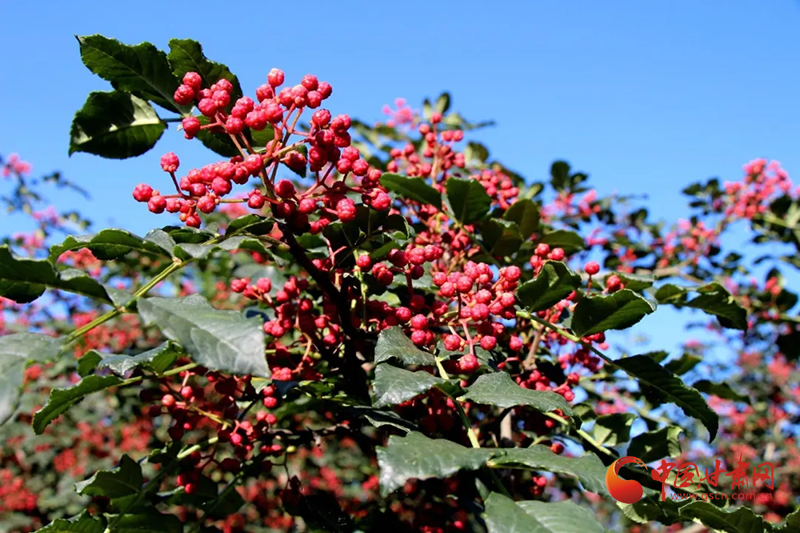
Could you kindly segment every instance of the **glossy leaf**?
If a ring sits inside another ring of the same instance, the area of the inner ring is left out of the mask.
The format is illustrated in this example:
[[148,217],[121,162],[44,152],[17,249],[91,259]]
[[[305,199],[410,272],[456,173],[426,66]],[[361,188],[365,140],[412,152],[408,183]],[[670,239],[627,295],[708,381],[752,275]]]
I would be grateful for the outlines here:
[[556,230],[545,233],[538,242],[548,244],[552,248],[560,247],[564,250],[566,254],[572,254],[586,248],[585,242],[583,238],[575,232],[567,230]]
[[72,122],[69,153],[83,152],[114,159],[123,159],[138,156],[150,150],[160,138],[167,125],[160,119],[148,102],[134,95],[119,91],[112,92],[92,92],[82,107],[76,114]]
[[99,376],[91,375],[84,378],[74,386],[66,389],[55,389],[51,390],[47,404],[34,414],[32,425],[36,434],[41,434],[52,421],[65,412],[72,406],[84,399],[88,395],[121,384],[122,380],[114,376]]
[[741,394],[732,389],[728,383],[720,382],[714,382],[707,380],[700,380],[691,385],[701,392],[716,396],[720,398],[750,404],[750,398],[745,394]]
[[572,410],[562,396],[556,393],[548,391],[537,391],[523,388],[513,381],[510,375],[505,372],[495,372],[482,375],[471,385],[467,388],[467,392],[461,399],[481,404],[494,405],[501,408],[506,408],[524,405],[532,407],[541,412],[548,412],[560,409],[566,416],[571,416]]
[[629,441],[631,427],[637,416],[632,413],[616,413],[607,415],[598,416],[595,422],[593,433],[595,438],[600,444],[612,447]]
[[484,217],[489,211],[491,203],[491,198],[486,191],[481,182],[473,179],[451,178],[446,181],[446,195],[453,217],[463,224],[470,224],[476,222]]
[[639,322],[642,318],[655,310],[655,305],[631,290],[626,289],[604,296],[585,297],[580,300],[576,306],[573,313],[571,327],[575,334],[581,337],[609,330],[625,329]]
[[178,357],[182,355],[183,353],[179,346],[171,342],[166,342],[153,349],[145,351],[136,355],[109,355],[103,354],[93,351],[86,353],[94,353],[98,354],[102,357],[95,366],[102,369],[106,367],[118,376],[123,377],[129,372],[138,367],[142,367],[158,375],[164,372],[173,366]]
[[404,365],[431,366],[436,364],[435,357],[431,354],[421,350],[406,336],[401,327],[395,326],[382,331],[378,336],[377,343],[375,349],[375,363],[381,363],[394,359]]
[[581,285],[581,279],[579,275],[571,271],[567,265],[561,262],[551,261],[546,261],[538,275],[532,280],[525,282],[518,288],[517,296],[526,309],[532,312],[548,309],[565,298]]
[[515,253],[520,249],[523,239],[515,222],[499,219],[489,219],[481,224],[481,234],[484,246],[489,251],[491,255],[500,257],[509,256]]
[[133,251],[150,255],[158,255],[171,258],[171,248],[165,249],[150,241],[122,229],[104,229],[95,234],[80,236],[69,236],[60,244],[51,247],[49,256],[51,262],[56,262],[61,255],[67,251],[76,250],[85,248],[89,249],[96,258],[102,260],[111,260],[118,259]]
[[517,201],[508,208],[503,216],[504,219],[515,222],[523,239],[527,239],[535,232],[539,225],[540,217],[540,213],[538,205],[531,200],[527,199]]
[[14,413],[19,403],[20,391],[23,385],[24,371],[29,362],[42,362],[57,358],[62,350],[60,340],[43,334],[25,332],[0,336],[0,424],[5,423]]
[[231,103],[243,95],[238,79],[229,69],[226,65],[210,60],[204,55],[202,46],[199,42],[189,39],[170,39],[169,44],[170,51],[167,57],[174,73],[177,77],[182,79],[187,72],[198,72],[203,80],[203,86],[207,88],[221,79],[226,79],[232,83],[233,89],[231,96]]
[[165,53],[150,43],[145,42],[134,46],[123,44],[116,40],[99,35],[77,37],[80,47],[81,57],[87,68],[102,78],[112,83],[115,89],[133,93],[142,98],[153,102],[173,112],[186,114],[192,106],[180,106],[175,103],[173,97],[175,91],[180,84],[180,80],[173,74]]
[[373,406],[377,408],[402,403],[428,391],[437,384],[445,382],[443,380],[423,371],[413,372],[386,364],[379,364],[375,370],[375,378],[373,382],[374,396]]
[[651,358],[645,355],[640,355],[616,360],[614,364],[621,368],[632,377],[646,385],[652,387],[664,395],[668,400],[681,408],[685,414],[699,420],[709,430],[709,441],[713,441],[716,435],[719,422],[718,415],[711,409],[698,391],[688,386],[676,375],[660,365]]
[[554,453],[545,445],[534,445],[528,448],[503,449],[501,454],[491,460],[491,464],[511,467],[518,464],[536,470],[576,476],[587,491],[604,495],[608,494],[605,482],[606,468],[596,455],[588,453],[576,458],[565,457]]
[[147,325],[156,325],[166,337],[180,344],[192,358],[196,362],[210,369],[242,375],[252,375],[262,377],[270,377],[265,356],[265,341],[261,322],[257,319],[245,319],[239,312],[216,310],[200,295],[195,294],[184,298],[167,298],[153,297],[138,301],[139,313]]
[[140,493],[144,481],[141,466],[128,455],[123,455],[118,466],[111,470],[101,470],[95,473],[90,478],[75,485],[75,490],[80,494],[90,496],[102,496],[112,499],[120,498]]
[[509,498],[497,493],[491,493],[486,500],[486,510],[485,519],[489,533],[605,533],[604,529],[591,510],[579,506],[569,501],[556,502],[528,501],[515,502]]
[[638,435],[632,439],[626,454],[640,458],[643,462],[648,463],[664,458],[671,458],[676,459],[681,455],[680,434],[684,432],[681,427],[674,425],[669,425],[654,431],[643,433]]
[[401,196],[421,203],[435,206],[437,209],[441,209],[441,194],[422,178],[418,177],[409,177],[398,174],[388,172],[381,175],[380,181],[381,185],[391,192],[401,195]]
[[36,533],[104,533],[106,526],[105,519],[101,516],[92,516],[85,509],[79,515],[69,519],[57,519],[37,531]]

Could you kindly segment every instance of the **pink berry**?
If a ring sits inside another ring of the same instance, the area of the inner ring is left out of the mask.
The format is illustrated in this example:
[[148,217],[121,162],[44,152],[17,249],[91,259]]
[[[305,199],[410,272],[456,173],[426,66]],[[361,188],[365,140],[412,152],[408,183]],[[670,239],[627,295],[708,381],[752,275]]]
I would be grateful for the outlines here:
[[411,320],[411,325],[413,329],[419,330],[423,330],[427,328],[428,324],[428,318],[421,314],[419,314],[414,316]]
[[133,196],[136,201],[141,202],[145,202],[149,201],[153,194],[153,190],[151,186],[142,183],[136,186],[133,191]]
[[174,91],[173,98],[177,104],[182,105],[188,105],[193,103],[196,94],[194,89],[188,85],[182,84]]
[[192,116],[191,117],[187,117],[182,120],[182,126],[184,131],[187,138],[192,138],[197,135],[201,129],[201,123],[196,117]]
[[195,72],[187,72],[184,76],[182,82],[186,85],[190,87],[196,91],[200,90],[202,83],[202,78],[199,73]]
[[584,268],[585,272],[591,276],[595,275],[599,272],[600,268],[600,266],[597,262],[593,261],[587,262]]
[[496,337],[492,336],[483,336],[480,342],[480,345],[483,349],[488,350],[492,350],[496,347],[497,343]]
[[148,208],[151,212],[156,213],[161,213],[165,210],[166,206],[166,199],[162,196],[158,195],[154,195],[149,199],[148,204]]
[[474,355],[470,354],[466,354],[459,359],[458,363],[460,368],[462,372],[467,373],[471,373],[475,371],[480,367],[480,363],[478,359]]
[[178,168],[180,163],[177,155],[173,152],[168,152],[161,157],[160,162],[162,168],[165,172],[174,173]]
[[291,198],[295,196],[296,192],[295,188],[291,181],[287,180],[280,180],[276,185],[275,190],[276,194],[282,198]]
[[268,83],[274,88],[279,86],[283,84],[285,79],[284,72],[276,68],[272,68],[269,72],[267,76]]

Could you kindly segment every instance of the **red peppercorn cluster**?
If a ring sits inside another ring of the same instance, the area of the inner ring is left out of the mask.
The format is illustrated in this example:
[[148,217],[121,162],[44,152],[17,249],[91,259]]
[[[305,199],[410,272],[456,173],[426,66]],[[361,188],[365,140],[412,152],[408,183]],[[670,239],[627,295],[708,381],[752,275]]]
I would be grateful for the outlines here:
[[[332,116],[330,111],[319,107],[332,93],[331,85],[312,75],[303,76],[300,84],[278,90],[284,81],[284,72],[272,68],[267,77],[267,82],[256,89],[257,102],[245,95],[231,102],[234,86],[224,78],[207,88],[202,88],[203,80],[198,73],[188,72],[173,97],[181,105],[195,104],[206,120],[204,125],[198,117],[186,117],[182,123],[186,138],[190,139],[205,131],[227,136],[239,148],[241,155],[197,169],[192,169],[180,179],[176,176],[181,161],[173,152],[161,157],[161,168],[170,175],[176,190],[176,194],[164,194],[145,184],[136,185],[132,195],[138,202],[146,202],[151,213],[180,213],[181,220],[189,226],[198,227],[201,222],[198,212],[210,214],[222,203],[246,203],[251,209],[260,210],[269,203],[274,215],[299,228],[309,227],[311,233],[317,233],[334,220],[352,221],[356,214],[355,202],[346,196],[349,192],[361,193],[364,204],[380,211],[388,210],[392,199],[380,186],[381,171],[371,167],[356,148],[352,147],[350,134],[351,120],[347,115]],[[307,168],[316,175],[315,184],[299,193],[290,180],[275,180],[280,163],[300,174]],[[245,185],[256,176],[261,181],[248,192],[246,198],[226,198],[237,185]],[[308,131],[296,129],[298,122],[305,109],[314,109]],[[256,132],[270,130],[270,140],[258,145]],[[313,213],[318,213],[318,220],[308,220]],[[345,185],[346,178],[351,178],[353,187]],[[307,148],[307,156],[301,150],[301,146]]]
[[551,248],[547,243],[539,243],[536,247],[533,254],[530,259],[529,262],[533,269],[535,274],[538,274],[545,260],[562,261],[564,260],[566,255],[564,250],[559,247]]
[[511,178],[499,171],[492,169],[486,169],[470,177],[479,181],[484,187],[494,203],[503,209],[508,209],[515,201],[519,193],[519,189],[514,184]]

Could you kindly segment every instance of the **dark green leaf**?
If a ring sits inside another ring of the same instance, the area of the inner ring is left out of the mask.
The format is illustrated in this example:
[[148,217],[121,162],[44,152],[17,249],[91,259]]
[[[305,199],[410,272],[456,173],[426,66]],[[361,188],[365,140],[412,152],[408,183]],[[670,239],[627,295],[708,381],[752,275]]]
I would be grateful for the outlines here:
[[419,433],[411,432],[405,437],[391,436],[386,447],[377,447],[377,455],[380,472],[381,493],[385,496],[402,486],[410,479],[441,478],[452,474],[462,469],[475,470],[481,467],[497,451],[488,449],[468,448],[444,439],[431,439]]
[[103,533],[106,528],[105,520],[101,517],[93,517],[85,509],[79,516],[68,519],[57,519],[39,530],[35,533]]
[[[163,514],[153,509],[148,512],[128,513],[119,518],[114,526],[113,533],[183,533],[183,523],[177,516],[170,514]],[[109,515],[110,520],[116,519],[116,515]]]
[[435,357],[431,354],[421,350],[415,346],[411,339],[406,336],[401,327],[395,326],[382,331],[379,335],[375,349],[375,363],[381,363],[394,358],[399,362],[405,365],[432,366],[436,364]]
[[98,352],[94,350],[90,350],[80,357],[76,365],[78,374],[82,377],[84,377],[92,373],[98,364],[102,359],[102,355]]
[[381,175],[380,182],[383,187],[390,191],[400,195],[405,198],[413,200],[421,203],[435,206],[437,209],[441,209],[441,194],[422,178],[418,177],[409,177],[393,173],[385,173]]
[[51,389],[47,404],[34,414],[32,425],[36,434],[41,434],[50,423],[74,405],[84,399],[87,395],[121,384],[122,380],[114,376],[100,376],[90,375],[83,378],[79,383],[68,389]]
[[664,366],[672,372],[678,375],[683,375],[692,370],[695,366],[701,362],[701,358],[691,354],[685,353],[678,359],[667,362]]
[[711,409],[697,390],[686,385],[679,377],[660,365],[651,358],[645,355],[639,355],[614,361],[614,364],[621,368],[632,377],[647,385],[656,389],[667,397],[672,402],[681,407],[685,414],[702,422],[709,432],[709,441],[713,441],[716,435],[719,421],[716,413]]
[[468,142],[463,152],[465,161],[469,164],[481,163],[485,163],[489,157],[489,150],[484,144],[472,141]]
[[546,533],[548,530],[541,525],[536,518],[528,514],[511,499],[498,493],[491,493],[485,503],[486,508],[485,517],[486,525],[488,529],[488,533]]
[[25,332],[0,336],[0,424],[5,423],[15,412],[19,402],[20,391],[23,384],[24,372],[25,368],[29,362],[42,362],[57,358],[61,352],[61,340],[41,334]]
[[743,330],[747,330],[747,312],[742,307],[738,305],[733,297],[724,287],[717,283],[712,283],[696,289],[700,294],[685,305],[689,307],[699,309],[716,316],[721,326],[728,328]]
[[[226,133],[215,127],[208,129],[201,129],[196,136],[202,143],[206,147],[219,155],[226,157],[233,157],[241,154],[237,146]],[[209,125],[210,119],[202,115],[196,117],[202,126]]]
[[467,393],[461,398],[481,404],[494,405],[501,408],[506,408],[523,405],[529,406],[541,412],[547,412],[559,409],[567,416],[572,416],[572,410],[561,395],[548,391],[536,391],[523,388],[513,381],[510,375],[505,372],[497,372],[482,375],[471,385],[467,389]]
[[261,322],[257,319],[245,319],[239,312],[216,310],[200,295],[195,294],[187,297],[174,299],[155,297],[140,300],[138,304],[139,312],[146,324],[158,326],[166,337],[179,343],[196,362],[210,369],[237,374],[270,377],[265,356],[265,340]]
[[558,191],[566,189],[569,183],[569,179],[571,167],[566,161],[556,161],[551,166],[551,186]]
[[523,239],[527,239],[535,232],[539,225],[540,218],[540,214],[538,205],[528,198],[523,200],[519,200],[510,206],[508,210],[504,213],[503,218],[515,222]]
[[377,408],[402,403],[426,392],[436,385],[443,382],[443,380],[423,371],[412,372],[386,364],[379,364],[375,370],[375,378],[373,383],[374,397],[373,406]]
[[659,304],[670,303],[680,303],[686,301],[686,290],[674,284],[665,284],[657,289],[654,295]]
[[106,158],[123,159],[138,156],[150,150],[160,138],[167,125],[160,119],[150,104],[134,95],[118,91],[113,92],[92,92],[81,109],[76,114],[72,122],[69,153],[82,152],[98,155]]
[[575,334],[581,337],[613,329],[625,329],[637,323],[645,316],[655,311],[655,305],[636,293],[627,288],[609,295],[582,298],[576,306],[573,313],[571,327]]
[[723,399],[747,403],[751,403],[750,399],[746,394],[742,394],[735,392],[729,384],[722,382],[717,383],[706,380],[701,380],[694,383],[692,386],[699,391],[705,393],[716,396]]
[[[97,354],[102,355],[102,359],[98,361],[97,368],[107,368],[117,375],[122,377],[132,370],[138,367],[143,367],[158,375],[171,368],[179,356],[183,354],[179,346],[172,342],[166,342],[155,348],[135,355],[113,355]],[[97,353],[95,350],[87,353]]]
[[140,493],[143,483],[143,477],[140,465],[128,455],[123,455],[118,466],[111,470],[100,470],[86,480],[75,484],[75,490],[80,494],[90,496],[104,496],[110,499],[120,498]]
[[604,533],[604,529],[591,510],[579,506],[569,501],[556,502],[528,501],[515,502],[505,496],[495,493],[491,493],[486,500],[486,514],[485,518],[489,533]]
[[595,422],[593,433],[595,438],[600,444],[613,447],[626,442],[630,439],[630,432],[632,424],[638,417],[632,413],[616,413],[607,415],[598,416]]
[[96,234],[80,236],[69,236],[60,244],[51,247],[49,257],[51,262],[55,263],[62,254],[68,251],[88,248],[97,259],[104,260],[112,260],[120,258],[133,251],[153,255],[159,255],[171,258],[172,247],[165,249],[153,242],[144,239],[125,230],[117,229],[104,229]]
[[166,54],[150,43],[146,42],[133,46],[123,44],[116,40],[99,35],[78,37],[82,60],[89,70],[113,84],[115,89],[133,93],[142,98],[153,102],[173,112],[187,114],[192,106],[180,106],[175,103],[173,97],[175,91],[180,84],[180,80],[172,73]]
[[[622,273],[617,272],[616,274],[622,281],[625,288],[640,292],[652,286],[655,281],[656,281],[654,277],[649,275]],[[607,280],[612,274],[609,273],[605,278]]]
[[748,507],[738,506],[732,508],[722,509],[703,501],[693,501],[680,508],[680,515],[686,519],[698,519],[705,525],[717,530],[733,533],[763,533],[765,529],[763,519],[757,515]]
[[522,244],[523,239],[515,222],[499,219],[488,219],[482,223],[480,231],[485,248],[489,251],[491,255],[500,257],[509,256],[517,252]]
[[539,242],[547,244],[552,248],[561,247],[567,255],[586,249],[585,242],[581,236],[574,232],[566,230],[556,230],[544,234],[539,240]]
[[581,285],[581,279],[579,275],[571,271],[567,265],[561,262],[547,261],[535,278],[522,284],[517,291],[517,295],[523,305],[532,312],[548,309],[565,298]]
[[168,55],[168,60],[174,73],[178,78],[182,78],[188,72],[198,72],[203,79],[205,87],[209,87],[221,79],[226,79],[232,83],[233,89],[231,96],[231,103],[242,96],[242,91],[237,77],[223,64],[207,59],[199,42],[189,39],[171,39],[169,43],[170,51]]
[[435,111],[443,115],[446,114],[450,107],[451,95],[447,92],[443,92],[437,99],[435,103]]
[[631,441],[626,454],[642,459],[643,462],[648,463],[664,458],[678,458],[681,454],[680,435],[684,430],[677,425],[670,425],[654,431],[643,433],[634,437]]
[[450,177],[446,183],[446,195],[454,218],[463,224],[471,224],[483,218],[489,211],[491,204],[491,198],[486,191],[481,182],[473,179],[465,179]]
[[555,473],[571,475],[577,477],[587,491],[604,495],[608,494],[605,482],[605,477],[607,469],[596,455],[587,453],[577,458],[566,457],[553,453],[548,446],[540,445],[535,445],[527,448],[502,449],[502,454],[495,457],[491,460],[491,464],[512,467],[512,465],[521,465],[539,471],[546,471]]

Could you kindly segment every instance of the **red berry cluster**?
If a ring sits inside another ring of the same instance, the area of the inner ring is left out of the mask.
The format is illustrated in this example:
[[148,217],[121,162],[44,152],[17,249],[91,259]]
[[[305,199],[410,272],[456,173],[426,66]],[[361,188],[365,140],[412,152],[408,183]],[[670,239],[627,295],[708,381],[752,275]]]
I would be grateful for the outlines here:
[[502,172],[491,169],[487,169],[470,177],[480,181],[493,201],[503,209],[508,209],[515,201],[519,193],[518,187],[514,186],[512,179]]

